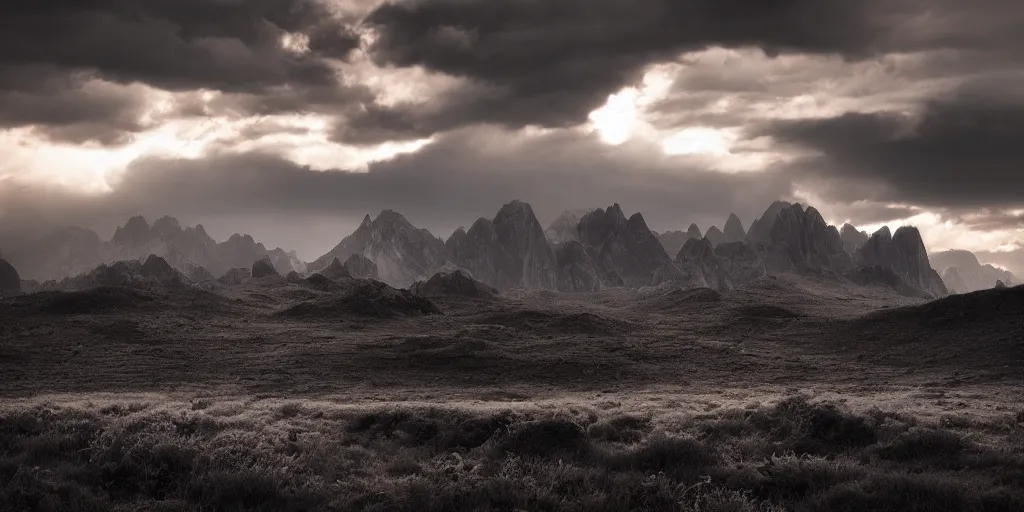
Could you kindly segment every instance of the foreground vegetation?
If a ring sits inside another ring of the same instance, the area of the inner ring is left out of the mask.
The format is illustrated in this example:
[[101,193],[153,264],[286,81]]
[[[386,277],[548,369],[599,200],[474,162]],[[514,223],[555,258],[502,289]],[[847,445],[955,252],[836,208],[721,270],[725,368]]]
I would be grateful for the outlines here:
[[951,417],[935,422],[877,410],[856,412],[795,396],[772,405],[693,416],[668,414],[652,417],[621,412],[615,404],[567,405],[557,410],[526,407],[504,410],[468,406],[363,408],[288,401],[257,409],[239,401],[196,400],[175,405],[122,402],[101,405],[0,405],[0,503],[4,510],[99,511],[106,510],[364,510],[368,511],[545,510],[617,511],[626,510],[725,511],[829,510],[922,511],[1024,511],[1024,414],[1009,411],[1004,418],[977,423]]

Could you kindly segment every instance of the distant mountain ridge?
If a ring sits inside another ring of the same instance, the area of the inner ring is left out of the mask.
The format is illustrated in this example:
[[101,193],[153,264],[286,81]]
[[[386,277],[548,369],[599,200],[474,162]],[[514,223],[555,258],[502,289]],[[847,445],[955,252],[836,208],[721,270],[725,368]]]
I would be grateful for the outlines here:
[[968,293],[995,287],[999,281],[1008,286],[1019,284],[1018,278],[1012,273],[989,264],[982,265],[975,254],[964,250],[950,250],[931,254],[929,258],[933,266],[940,274],[943,280],[952,293]]
[[234,234],[225,242],[218,242],[211,237],[202,225],[182,228],[177,219],[167,216],[157,219],[151,226],[143,216],[133,216],[123,225],[118,227],[110,241],[102,241],[95,232],[82,228],[72,227],[56,230],[15,251],[11,251],[10,260],[20,270],[23,279],[54,280],[81,275],[103,264],[111,264],[119,261],[144,260],[150,255],[158,256],[183,275],[192,275],[202,269],[218,277],[232,268],[248,268],[256,261],[269,257],[282,275],[294,270],[305,272],[305,266],[294,253],[280,249],[268,250],[249,235]]

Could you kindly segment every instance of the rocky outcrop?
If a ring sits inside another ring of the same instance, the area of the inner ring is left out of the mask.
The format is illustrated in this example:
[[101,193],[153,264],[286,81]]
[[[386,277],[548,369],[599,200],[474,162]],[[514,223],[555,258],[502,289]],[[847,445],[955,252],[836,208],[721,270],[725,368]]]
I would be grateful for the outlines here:
[[251,277],[257,279],[271,277],[280,277],[280,275],[276,269],[270,257],[266,257],[253,263],[251,270]]
[[188,275],[190,280],[195,283],[200,283],[215,280],[215,276],[204,267],[200,266],[194,268]]
[[726,242],[726,238],[724,233],[716,226],[713,226],[705,233],[704,238],[707,239],[711,244],[713,248],[721,244]]
[[226,241],[217,245],[217,267],[228,266],[232,268],[239,268],[250,267],[256,261],[264,258],[268,256],[268,252],[263,244],[256,242],[252,236],[239,234],[235,233]]
[[727,243],[713,248],[709,239],[699,240],[690,240],[677,255],[676,262],[680,272],[691,277],[691,287],[705,286],[719,290],[728,290],[764,277],[767,273],[765,265],[757,252],[742,242]]
[[688,239],[701,239],[703,236],[699,228],[696,224],[691,224],[689,228],[686,232],[678,231],[669,231],[664,233],[658,234],[658,238],[662,245],[665,249],[667,254],[672,255],[677,254]]
[[476,280],[466,271],[460,269],[438,272],[428,280],[416,282],[410,287],[410,291],[414,294],[421,297],[434,297],[457,296],[478,298],[493,297],[499,294],[498,290]]
[[321,289],[331,289],[332,293],[294,305],[280,312],[279,315],[286,317],[314,319],[320,321],[336,321],[351,316],[381,319],[442,314],[435,304],[425,297],[418,296],[405,289],[395,289],[382,282],[370,280],[354,280],[345,284],[325,282],[313,278],[316,274],[307,280],[311,286]]
[[481,281],[493,285],[497,282],[497,267],[501,258],[500,247],[492,221],[481,217],[467,231],[460,227],[445,241],[445,249],[447,260],[458,266],[468,270]]
[[707,238],[689,239],[676,255],[675,262],[678,269],[686,279],[687,283],[683,288],[699,288],[704,287],[717,289],[720,285],[718,281],[719,271],[718,262],[711,243]]
[[581,243],[576,241],[561,244],[556,247],[556,257],[558,268],[558,274],[557,290],[565,292],[593,292],[601,290],[601,280],[596,265]]
[[724,226],[723,233],[723,243],[727,243],[744,242],[746,237],[746,232],[740,219],[735,213],[731,213]]
[[849,254],[845,252],[839,231],[833,226],[828,225],[816,209],[809,207],[805,210],[798,204],[781,209],[776,216],[769,236],[758,248],[769,272],[774,273],[782,273],[792,271],[802,271],[843,273],[851,269],[851,259]]
[[651,231],[640,213],[626,219],[619,205],[615,204],[605,210],[594,210],[580,221],[580,233],[583,246],[594,261],[603,285],[633,287],[652,286],[678,278],[678,271],[662,245]]
[[780,212],[793,206],[790,202],[776,201],[768,208],[762,216],[751,224],[746,236],[746,243],[756,250],[761,250],[769,241],[773,229]]
[[370,279],[379,280],[379,274],[376,264],[362,254],[354,254],[347,259],[343,266],[350,276],[359,279]]
[[867,233],[858,230],[853,226],[847,223],[843,225],[840,231],[840,235],[842,240],[844,249],[848,254],[852,255],[856,253],[856,251],[868,241],[869,237]]
[[955,293],[967,293],[991,288],[999,281],[1012,284],[1017,282],[1016,276],[1009,272],[990,265],[982,265],[974,254],[968,251],[960,250],[950,250],[929,255],[930,263],[935,270],[939,271],[949,291]]
[[230,269],[217,279],[218,282],[225,285],[240,285],[252,277],[250,268],[235,268]]
[[529,204],[518,201],[513,201],[503,206],[493,220],[480,219],[467,231],[457,230],[445,244],[445,253],[452,264],[470,271],[475,278],[499,290],[518,288],[539,289],[555,289],[558,277],[555,254]]
[[719,277],[720,284],[723,280],[729,288],[734,288],[767,276],[766,265],[757,252],[743,242],[731,242],[719,246],[714,249],[714,253],[717,259],[720,272]]
[[544,235],[542,228],[529,204],[517,201],[513,201],[502,208],[495,217],[493,222],[495,231],[503,253],[507,258],[504,268],[499,271],[498,289],[520,285],[529,289],[553,289],[557,280],[555,255],[552,247]]
[[148,255],[144,261],[134,260],[120,261],[109,264],[102,264],[88,273],[64,280],[55,287],[51,285],[43,287],[48,289],[71,290],[82,290],[100,286],[146,287],[167,286],[179,286],[189,283],[189,279],[175,269],[164,259],[155,255]]
[[319,274],[329,279],[334,280],[348,279],[352,277],[347,268],[341,262],[338,258],[334,258],[328,266],[320,270]]
[[335,248],[308,266],[312,270],[320,270],[325,268],[336,258],[344,262],[354,254],[362,254],[377,266],[380,279],[395,287],[407,287],[418,279],[431,275],[444,264],[445,254],[444,242],[426,230],[417,228],[401,215],[391,210],[384,210],[373,221],[367,215],[355,232],[341,241]]
[[5,297],[17,295],[21,293],[21,278],[18,272],[10,263],[3,259],[0,259],[0,297]]
[[898,229],[894,235],[890,235],[889,229],[884,227],[877,232],[857,251],[856,262],[862,266],[876,266],[890,269],[906,283],[924,291],[937,298],[947,295],[948,291],[940,276],[931,266],[920,232],[916,228],[904,226]]
[[895,273],[891,268],[880,266],[860,266],[846,275],[847,279],[857,284],[865,286],[883,286],[891,289],[905,296],[921,298],[932,298],[931,294],[928,293],[915,286],[909,284],[902,278]]

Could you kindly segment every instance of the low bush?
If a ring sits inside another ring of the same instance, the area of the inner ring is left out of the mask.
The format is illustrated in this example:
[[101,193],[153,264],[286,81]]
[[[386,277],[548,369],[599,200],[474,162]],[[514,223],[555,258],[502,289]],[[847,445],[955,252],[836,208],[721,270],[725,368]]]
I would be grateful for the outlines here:
[[719,412],[672,422],[667,431],[655,418],[594,412],[590,409],[491,411],[435,407],[346,408],[326,411],[298,400],[255,410],[242,408],[227,416],[216,414],[219,404],[185,402],[177,406],[117,404],[99,407],[8,407],[0,410],[0,509],[69,511],[130,510],[366,510],[389,511],[512,510],[571,510],[590,512],[629,510],[701,511],[924,510],[1024,510],[1024,460],[1013,429],[986,432],[985,444],[970,441],[971,429],[953,429],[875,411],[861,416],[838,406],[793,398],[772,406]]

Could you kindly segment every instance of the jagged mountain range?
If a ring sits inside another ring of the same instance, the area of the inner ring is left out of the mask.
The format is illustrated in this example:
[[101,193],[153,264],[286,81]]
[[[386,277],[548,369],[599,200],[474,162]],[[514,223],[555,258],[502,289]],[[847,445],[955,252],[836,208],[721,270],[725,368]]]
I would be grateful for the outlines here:
[[773,203],[747,232],[734,214],[725,222],[726,232],[713,228],[701,237],[697,226],[691,226],[687,233],[672,232],[658,235],[651,231],[640,212],[627,217],[618,204],[588,212],[564,212],[545,231],[527,203],[515,201],[503,206],[492,219],[480,218],[468,229],[458,228],[444,243],[393,211],[385,211],[376,219],[366,218],[358,230],[309,268],[316,271],[333,258],[350,254],[364,254],[382,268],[381,279],[395,286],[405,287],[428,280],[436,271],[459,269],[476,281],[499,290],[522,288],[586,292],[608,287],[707,287],[728,289],[773,273],[812,272],[831,274],[839,278],[856,273],[858,281],[872,280],[902,290],[915,289],[936,297],[948,293],[937,273],[929,266],[920,233],[911,228],[901,229],[896,237],[881,232],[870,238],[860,232],[844,237],[838,228],[828,225],[816,209],[783,202]]
[[222,243],[212,239],[201,225],[183,228],[172,217],[163,217],[150,225],[143,217],[134,217],[118,229],[110,241],[101,241],[94,232],[73,227],[57,231],[8,256],[23,278],[83,275],[103,264],[133,260],[141,264],[151,253],[191,280],[208,280],[239,268],[248,273],[254,262],[266,260],[278,275],[334,272],[378,279],[396,287],[408,288],[442,271],[446,276],[453,272],[498,290],[522,288],[588,292],[608,287],[708,287],[727,290],[767,275],[791,272],[814,272],[938,296],[1015,282],[1013,276],[959,253],[935,255],[937,271],[931,264],[918,230],[905,226],[892,235],[886,227],[870,236],[846,224],[841,230],[827,224],[816,208],[782,202],[773,203],[746,231],[737,215],[730,215],[721,231],[715,226],[702,235],[698,226],[660,234],[652,233],[640,212],[627,217],[617,203],[604,209],[563,213],[545,231],[528,203],[513,201],[503,206],[492,219],[480,218],[467,230],[459,228],[445,241],[415,226],[399,213],[387,209],[374,219],[367,215],[358,228],[330,251],[308,265],[282,249],[268,250],[249,235],[234,235]]

